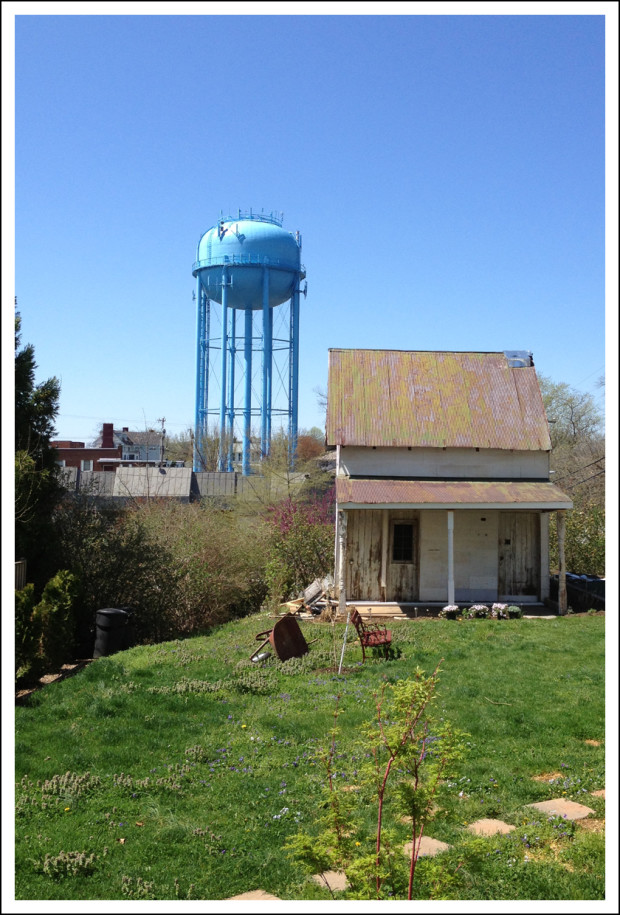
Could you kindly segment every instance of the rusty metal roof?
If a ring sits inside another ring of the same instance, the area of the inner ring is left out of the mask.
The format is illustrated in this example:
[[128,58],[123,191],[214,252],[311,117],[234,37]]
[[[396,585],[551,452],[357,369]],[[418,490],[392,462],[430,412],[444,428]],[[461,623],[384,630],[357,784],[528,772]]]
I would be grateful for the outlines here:
[[329,353],[328,400],[326,427],[328,445],[482,448],[509,450],[548,451],[551,447],[547,422],[534,366],[511,367],[504,352],[446,352],[331,349]]
[[364,479],[336,478],[336,499],[340,507],[371,506],[449,507],[453,505],[461,508],[466,506],[506,508],[571,509],[573,504],[570,498],[552,483],[544,482],[464,481],[417,480],[391,479]]

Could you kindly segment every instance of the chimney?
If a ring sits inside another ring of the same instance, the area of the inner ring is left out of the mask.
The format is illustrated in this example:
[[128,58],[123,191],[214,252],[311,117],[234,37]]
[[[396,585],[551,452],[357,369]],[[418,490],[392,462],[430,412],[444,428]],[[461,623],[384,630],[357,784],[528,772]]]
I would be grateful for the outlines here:
[[129,429],[128,427],[122,427],[122,431],[125,433],[128,433]]
[[114,448],[113,427],[113,423],[103,423],[102,432],[102,441],[101,448]]

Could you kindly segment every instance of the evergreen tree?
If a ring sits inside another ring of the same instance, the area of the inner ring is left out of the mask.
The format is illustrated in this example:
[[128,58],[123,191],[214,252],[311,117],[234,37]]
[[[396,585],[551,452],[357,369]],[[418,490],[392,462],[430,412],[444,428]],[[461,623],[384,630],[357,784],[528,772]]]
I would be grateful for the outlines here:
[[60,385],[55,376],[37,385],[35,381],[36,363],[32,343],[21,347],[21,316],[17,313],[15,319],[15,534],[16,557],[28,560],[28,578],[40,587],[54,571],[50,532],[51,515],[60,493],[56,453],[49,441],[55,432],[54,424],[58,408]]

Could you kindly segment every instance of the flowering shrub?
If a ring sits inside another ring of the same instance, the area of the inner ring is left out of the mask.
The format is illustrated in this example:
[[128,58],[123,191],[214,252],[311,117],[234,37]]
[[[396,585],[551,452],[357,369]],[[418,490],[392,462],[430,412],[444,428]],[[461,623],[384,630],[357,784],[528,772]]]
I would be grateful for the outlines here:
[[442,608],[442,609],[439,613],[439,618],[449,619],[453,619],[462,612],[457,604],[450,604]]
[[489,608],[483,604],[475,604],[463,611],[463,619],[488,618],[490,613]]
[[520,607],[512,605],[507,607],[507,614],[509,618],[521,618],[523,614]]
[[290,498],[270,508],[267,525],[269,532],[268,558],[266,570],[266,577],[271,598],[277,603],[297,593],[316,579],[326,576],[332,570],[334,543],[334,493],[332,489],[322,497],[315,497],[305,501],[295,501]]
[[490,613],[490,618],[497,619],[508,619],[508,605],[501,603],[493,603]]

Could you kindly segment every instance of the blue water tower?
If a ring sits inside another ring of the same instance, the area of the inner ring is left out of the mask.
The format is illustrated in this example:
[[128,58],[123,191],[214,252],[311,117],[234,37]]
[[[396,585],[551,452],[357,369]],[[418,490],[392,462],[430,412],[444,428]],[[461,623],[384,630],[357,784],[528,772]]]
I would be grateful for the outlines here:
[[[259,421],[261,458],[269,454],[273,418],[286,423],[293,461],[298,428],[299,317],[300,283],[306,276],[301,260],[301,238],[299,232],[293,235],[282,228],[282,218],[275,215],[255,214],[251,211],[222,219],[200,237],[192,273],[196,280],[197,325],[194,471],[205,470],[204,452],[201,446],[209,432],[209,421],[219,434],[218,470],[233,470],[233,444],[239,432],[242,445],[242,474],[250,474],[251,441],[253,421]],[[289,306],[279,323],[282,328],[274,339],[274,311],[285,308]],[[277,354],[279,361],[276,366],[278,396],[274,397],[274,358]],[[257,382],[255,368],[260,358],[260,377]]]

